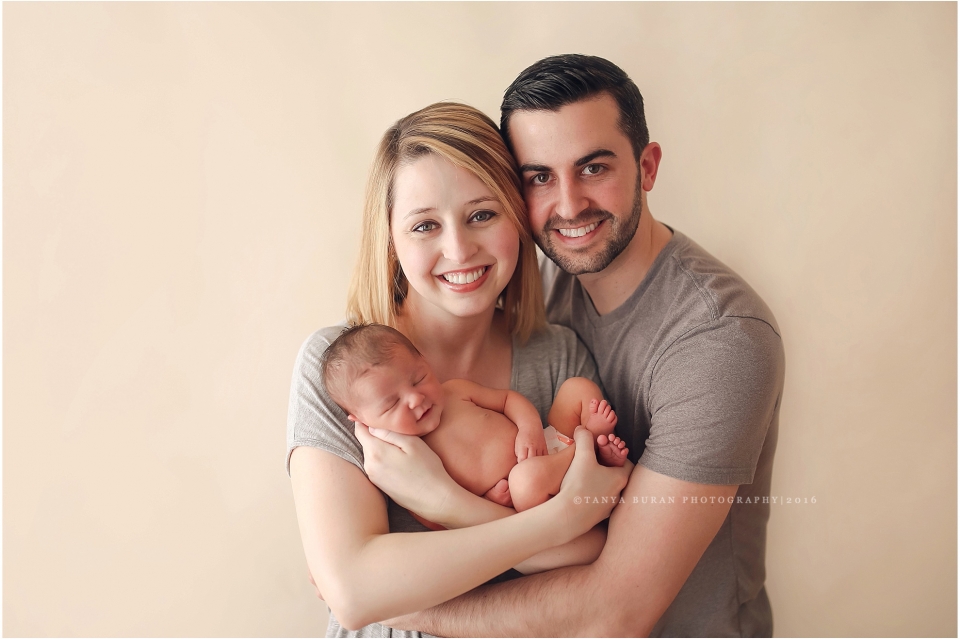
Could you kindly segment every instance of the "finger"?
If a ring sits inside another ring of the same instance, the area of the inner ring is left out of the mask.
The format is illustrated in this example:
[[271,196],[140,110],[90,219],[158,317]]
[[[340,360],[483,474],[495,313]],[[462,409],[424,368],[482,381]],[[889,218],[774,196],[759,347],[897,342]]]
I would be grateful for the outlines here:
[[[411,440],[420,439],[414,436],[404,435],[383,429],[364,426],[371,440],[377,440],[385,442],[399,448],[405,452],[409,452],[409,448]],[[358,430],[360,425],[363,425],[358,423]]]
[[596,464],[596,459],[593,442],[593,436],[591,432],[582,426],[579,426],[575,429],[574,436],[576,447],[574,458],[583,457],[588,457],[593,459]]

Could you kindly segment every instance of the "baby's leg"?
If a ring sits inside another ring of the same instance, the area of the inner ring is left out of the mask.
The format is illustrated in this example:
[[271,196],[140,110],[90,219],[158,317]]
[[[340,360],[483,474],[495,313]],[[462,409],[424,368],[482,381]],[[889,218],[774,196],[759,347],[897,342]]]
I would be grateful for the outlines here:
[[563,450],[551,455],[528,458],[514,467],[511,471],[508,478],[510,491],[515,509],[519,512],[523,511],[543,503],[559,492],[562,480],[573,458],[575,447],[571,446]]
[[605,466],[624,466],[628,451],[621,439],[613,435],[617,420],[616,414],[603,398],[599,387],[589,379],[576,377],[567,380],[562,384],[548,416],[549,424],[562,434],[572,438],[577,426],[582,425],[592,432],[596,440],[598,461]]
[[505,478],[500,480],[497,484],[483,495],[484,498],[506,507],[513,508],[513,504],[508,479]]
[[549,425],[568,437],[572,437],[576,427],[582,425],[592,432],[595,437],[612,434],[617,421],[616,414],[604,399],[598,386],[588,378],[574,377],[566,380],[561,386],[548,415]]

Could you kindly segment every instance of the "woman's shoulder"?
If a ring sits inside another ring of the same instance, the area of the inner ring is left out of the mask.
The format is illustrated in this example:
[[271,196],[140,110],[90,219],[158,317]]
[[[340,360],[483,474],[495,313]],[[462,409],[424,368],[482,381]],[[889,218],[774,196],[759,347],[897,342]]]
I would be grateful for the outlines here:
[[287,432],[287,469],[289,473],[290,454],[297,446],[309,446],[323,449],[351,462],[362,469],[362,452],[346,414],[330,397],[324,386],[320,370],[320,360],[324,352],[342,331],[345,324],[320,329],[311,334],[302,344],[295,364],[288,411]]
[[346,322],[343,323],[319,329],[308,336],[301,346],[299,353],[298,360],[318,360],[330,345],[340,334],[347,326]]

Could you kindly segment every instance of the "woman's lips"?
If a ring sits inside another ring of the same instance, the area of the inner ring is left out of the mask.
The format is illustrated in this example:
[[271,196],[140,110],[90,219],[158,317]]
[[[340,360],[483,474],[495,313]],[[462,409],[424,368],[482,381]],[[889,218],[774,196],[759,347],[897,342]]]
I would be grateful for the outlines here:
[[[490,265],[457,271],[451,271],[437,276],[438,280],[449,289],[458,293],[464,293],[474,291],[484,284],[492,269]],[[451,282],[447,277],[450,277],[456,281]],[[478,275],[482,268],[482,273]]]

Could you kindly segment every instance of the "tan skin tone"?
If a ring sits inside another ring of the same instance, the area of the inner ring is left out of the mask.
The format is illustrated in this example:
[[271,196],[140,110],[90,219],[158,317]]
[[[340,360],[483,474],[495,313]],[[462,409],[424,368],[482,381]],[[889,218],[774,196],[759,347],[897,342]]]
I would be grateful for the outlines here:
[[[571,447],[548,458],[543,426],[539,414],[531,402],[515,391],[484,387],[467,380],[449,380],[441,385],[424,358],[397,344],[392,350],[389,360],[357,372],[345,385],[344,406],[351,408],[350,419],[372,429],[420,437],[438,456],[452,479],[472,493],[509,507],[525,510],[538,505],[557,493],[575,452]],[[571,378],[562,385],[549,415],[550,421],[562,434],[572,437],[576,427],[582,425],[598,437],[598,456],[605,466],[622,466],[628,453],[622,441],[612,434],[616,423],[616,416],[594,383],[582,378]],[[571,557],[572,563],[589,563],[596,558],[597,550],[584,557]],[[432,529],[432,522],[422,521]]]
[[[437,604],[465,592],[513,566],[520,566],[547,553],[547,565],[556,558],[554,548],[568,548],[609,514],[610,505],[573,505],[573,495],[620,493],[630,469],[599,467],[588,430],[577,432],[577,452],[557,498],[520,514],[469,493],[450,479],[434,453],[417,437],[386,433],[397,438],[390,446],[358,425],[356,435],[364,447],[367,476],[349,462],[320,449],[302,446],[292,452],[290,469],[301,536],[311,576],[341,623],[351,629]],[[419,164],[406,167],[397,178],[397,210],[406,224],[391,234],[412,289],[402,309],[401,330],[417,345],[441,381],[456,377],[495,387],[509,386],[511,341],[494,306],[496,297],[512,276],[517,257],[518,232],[502,224],[502,216],[474,215],[481,211],[501,212],[477,179],[441,165]],[[384,497],[371,481],[396,482],[391,469],[399,469],[414,494],[429,494],[418,512],[446,526],[445,510],[452,506],[474,527],[421,534],[390,534]],[[480,266],[489,270],[484,286],[461,295],[437,279],[443,275]],[[409,575],[417,575],[417,588],[410,588]],[[435,224],[420,227],[423,234],[413,231],[421,221]]]
[[[683,497],[727,498],[736,494],[738,486],[703,485],[670,478],[637,465],[622,496],[627,502],[648,494],[674,498],[674,504],[639,504],[616,508],[610,518],[607,542],[598,560],[590,565],[564,568],[502,584],[481,587],[437,607],[388,622],[394,627],[419,630],[440,636],[647,636],[679,591],[730,511],[725,499],[691,508],[683,505]],[[534,233],[543,232],[546,221],[555,215],[574,229],[573,219],[588,207],[610,211],[622,219],[630,213],[638,171],[643,192],[653,189],[661,156],[659,144],[649,143],[638,160],[634,157],[628,138],[619,130],[616,102],[608,95],[571,104],[553,112],[517,112],[508,123],[518,162],[524,169],[524,192]],[[619,307],[635,289],[670,236],[670,230],[653,219],[642,192],[642,213],[638,230],[627,248],[604,270],[578,277],[601,315]],[[559,238],[561,251],[599,250],[612,229],[601,224],[594,232],[569,242]]]

